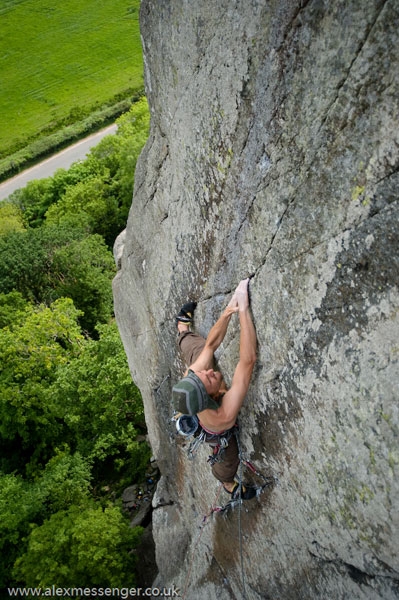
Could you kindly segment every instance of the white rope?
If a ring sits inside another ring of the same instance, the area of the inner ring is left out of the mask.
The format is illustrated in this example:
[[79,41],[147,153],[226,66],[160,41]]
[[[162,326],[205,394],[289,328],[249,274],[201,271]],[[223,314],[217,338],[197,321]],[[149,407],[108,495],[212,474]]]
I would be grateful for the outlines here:
[[239,548],[240,556],[241,572],[242,588],[243,600],[246,600],[245,574],[244,570],[243,557],[242,532],[241,514],[242,508],[242,489],[243,483],[242,479],[243,471],[243,462],[241,452],[241,448],[239,438],[239,432],[237,432],[236,435],[239,454],[240,463],[239,476],[239,513],[238,517],[239,537]]

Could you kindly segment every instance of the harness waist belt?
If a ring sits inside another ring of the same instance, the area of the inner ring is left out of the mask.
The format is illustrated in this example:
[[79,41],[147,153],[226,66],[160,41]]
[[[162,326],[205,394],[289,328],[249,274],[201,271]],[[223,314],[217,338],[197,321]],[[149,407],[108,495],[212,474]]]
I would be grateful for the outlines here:
[[226,430],[218,432],[215,432],[206,428],[201,422],[200,420],[199,423],[202,428],[206,433],[217,436],[221,436],[231,430]]

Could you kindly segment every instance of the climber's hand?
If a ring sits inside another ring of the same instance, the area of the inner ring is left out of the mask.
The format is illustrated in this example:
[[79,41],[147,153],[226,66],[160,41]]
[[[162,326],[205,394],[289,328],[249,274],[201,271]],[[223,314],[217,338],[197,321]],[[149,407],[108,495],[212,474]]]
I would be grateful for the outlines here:
[[237,300],[235,296],[236,295],[233,295],[225,310],[225,314],[228,316],[230,316],[235,313],[238,312],[239,309]]
[[237,287],[233,295],[232,302],[234,299],[237,304],[239,311],[246,310],[249,306],[248,288],[249,282],[249,278],[248,278],[241,281]]

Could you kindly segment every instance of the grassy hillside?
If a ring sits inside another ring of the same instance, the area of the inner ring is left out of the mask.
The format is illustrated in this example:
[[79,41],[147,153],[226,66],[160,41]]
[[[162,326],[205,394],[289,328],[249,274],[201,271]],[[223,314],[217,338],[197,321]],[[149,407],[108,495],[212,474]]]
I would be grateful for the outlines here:
[[98,108],[113,104],[143,88],[142,65],[142,55],[139,31],[138,16],[140,0],[44,0],[2,0],[0,7],[0,158],[7,156],[36,139],[50,134],[66,125],[79,121]]

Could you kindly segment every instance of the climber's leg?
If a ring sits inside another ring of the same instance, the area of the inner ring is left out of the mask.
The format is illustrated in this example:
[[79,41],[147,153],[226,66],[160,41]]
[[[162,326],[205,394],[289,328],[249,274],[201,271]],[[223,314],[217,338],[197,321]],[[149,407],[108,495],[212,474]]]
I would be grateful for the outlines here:
[[203,337],[199,335],[188,330],[188,329],[181,331],[180,328],[183,329],[183,326],[179,325],[179,333],[177,342],[187,368],[194,362],[201,352],[205,345],[206,341]]
[[[234,484],[235,478],[239,463],[238,445],[235,435],[232,435],[228,443],[228,445],[224,450],[222,459],[220,462],[216,462],[212,467],[212,472],[215,478],[224,484],[230,484]],[[226,489],[230,486],[226,485]]]

